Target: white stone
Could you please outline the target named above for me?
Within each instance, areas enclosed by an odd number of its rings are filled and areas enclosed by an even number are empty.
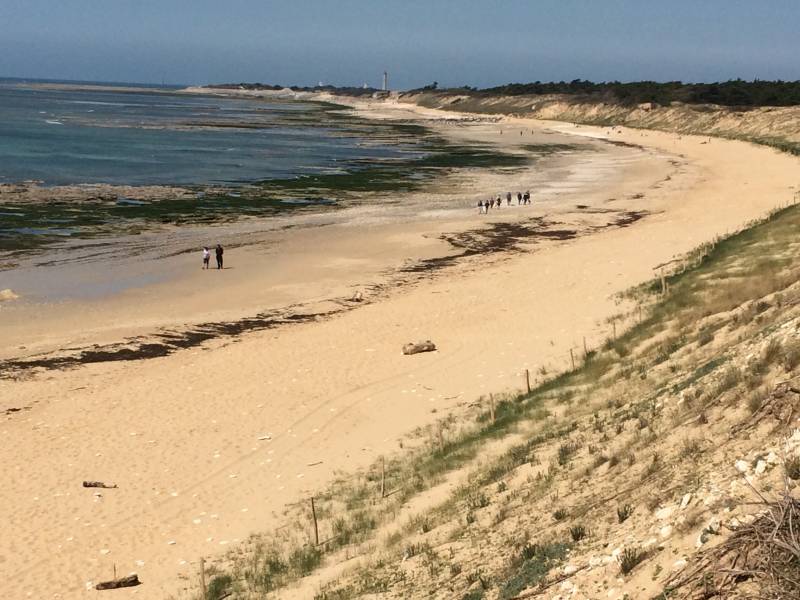
[[[683,559],[678,559],[673,565],[673,569],[676,570],[684,568],[687,564],[687,561]]]
[[[577,566],[573,565],[566,565],[563,570],[564,574],[566,575],[570,575],[578,571],[579,569]]]
[[[670,525],[666,525],[659,530],[659,534],[662,539],[664,539],[668,538],[672,535],[673,531],[673,527]]]
[[[780,460],[776,453],[772,451],[770,451],[766,458],[767,463],[774,466],[780,463]]]
[[[657,545],[658,541],[657,538],[653,537],[645,541],[641,546],[645,549],[651,548]]]
[[[680,506],[681,511],[682,510],[686,509],[689,505],[691,501],[693,496],[692,493],[688,493],[683,496]]]
[[[737,460],[735,464],[735,468],[741,473],[746,474],[749,470],[750,466],[748,462],[743,460]]]
[[[763,460],[759,460],[755,468],[755,473],[756,475],[760,475],[764,473],[766,471],[767,467],[767,463]]]
[[[592,556],[591,555],[588,562],[591,567],[596,567],[601,565],[605,563],[604,557]]]
[[[674,512],[674,507],[665,507],[660,509],[655,513],[655,517],[660,520],[665,520],[671,517]]]
[[[721,526],[721,522],[720,522],[719,518],[715,517],[710,520],[705,529],[710,533],[714,534],[718,534],[720,530]]]

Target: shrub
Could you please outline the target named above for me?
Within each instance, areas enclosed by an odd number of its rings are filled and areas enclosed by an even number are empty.
[[[210,582],[207,589],[206,600],[218,600],[226,596],[233,581],[232,577],[227,574],[222,574],[214,577]]]
[[[698,337],[698,346],[703,346],[709,343],[714,340],[714,335],[710,328],[704,328],[700,330]]]
[[[773,364],[780,356],[781,358],[783,348],[779,339],[773,337],[768,343],[762,354],[762,361],[767,365]]]
[[[634,507],[629,504],[625,504],[617,508],[618,521],[620,524],[624,522],[632,515],[634,511]]]
[[[563,508],[559,508],[553,512],[553,516],[554,520],[558,522],[563,520],[567,518],[568,514],[568,510]]]
[[[788,477],[793,480],[800,480],[800,456],[793,456],[786,459],[784,466],[785,472]]]
[[[639,547],[625,547],[619,557],[620,569],[621,574],[627,575],[647,557],[647,552]]]
[[[764,393],[760,391],[754,391],[749,397],[747,401],[747,407],[750,413],[754,413],[760,409],[763,403],[764,397]]]
[[[296,549],[290,554],[288,560],[289,566],[298,576],[302,577],[312,572],[321,563],[322,555],[321,551],[315,547],[308,545]]]
[[[782,360],[784,369],[788,372],[794,370],[800,363],[800,343],[796,342],[793,342],[785,345]]]
[[[680,453],[681,458],[695,458],[702,453],[702,446],[699,440],[695,439],[684,439]]]
[[[558,463],[561,467],[567,464],[572,456],[574,455],[578,448],[577,444],[567,442],[569,443],[560,444],[558,451]]]
[[[569,529],[572,540],[575,542],[578,542],[586,537],[586,530],[585,526],[581,525],[575,525]]]

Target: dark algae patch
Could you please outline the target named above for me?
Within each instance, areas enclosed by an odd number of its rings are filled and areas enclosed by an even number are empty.
[[[263,313],[229,322],[212,322],[202,323],[184,331],[166,331],[147,338],[132,338],[123,343],[79,349],[77,353],[61,355],[51,355],[34,358],[5,360],[0,362],[0,378],[12,378],[25,371],[40,369],[48,370],[73,368],[78,366],[97,363],[138,360],[165,357],[179,350],[198,346],[207,341],[220,338],[231,338],[247,332],[265,330],[288,324],[310,322],[349,310],[347,306],[321,312],[299,312],[297,307],[290,307],[284,310],[271,313]]]

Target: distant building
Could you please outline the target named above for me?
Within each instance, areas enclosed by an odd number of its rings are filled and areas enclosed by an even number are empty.
[[[384,71],[383,76],[383,78],[382,91],[387,92],[389,91],[388,84],[388,72]]]

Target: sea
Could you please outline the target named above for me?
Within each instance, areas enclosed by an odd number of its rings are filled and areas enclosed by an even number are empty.
[[[456,165],[445,143],[417,124],[361,119],[338,104],[288,99],[246,99],[182,93],[180,88],[150,88],[129,84],[115,86],[0,79],[0,182],[7,192],[0,195],[0,255],[36,251],[75,240],[125,234],[165,225],[205,224],[247,216],[260,217],[306,210],[334,210],[370,192],[405,191],[420,185],[438,169]],[[8,189],[33,183],[41,190],[34,201],[22,202]],[[104,191],[78,198],[68,188],[85,184],[103,184]],[[466,163],[493,156],[488,151],[456,149]],[[158,186],[143,198],[135,191]],[[124,191],[134,185],[134,193]]]
[[[40,82],[29,85],[13,80],[0,80],[0,182],[39,181],[48,186],[96,183],[119,185],[220,185],[235,186],[259,181],[339,171],[370,159],[408,158],[414,140],[379,140],[373,131],[319,103],[282,101],[248,100],[181,94],[178,89],[150,89],[125,85],[125,91],[48,88]]]

